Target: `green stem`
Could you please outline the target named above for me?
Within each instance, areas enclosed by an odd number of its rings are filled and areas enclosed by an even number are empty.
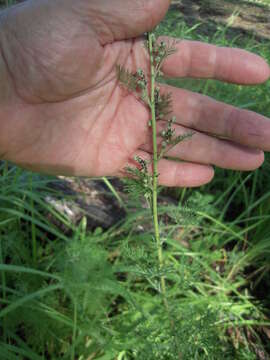
[[[1,273],[2,287],[2,297],[3,301],[5,301],[7,297],[6,290],[6,274],[3,270]],[[8,341],[7,340],[6,331],[6,317],[3,317],[3,334],[4,342]],[[2,247],[2,242],[0,239],[0,261],[3,265],[5,260],[3,256]]]
[[[71,360],[75,360],[75,345],[77,333],[77,301],[76,299],[74,302],[74,307],[73,324],[73,330],[72,341],[72,345]]]
[[[5,176],[3,177],[8,176],[8,170],[9,172],[8,163],[6,160],[4,163],[4,167],[3,176]]]
[[[158,156],[157,133],[156,111],[155,106],[155,96],[156,78],[156,74],[154,62],[153,47],[153,34],[149,33],[148,37],[149,43],[149,48],[151,68],[151,97],[150,95],[151,103],[151,117],[153,148],[153,182],[152,205],[153,219],[156,244],[157,244],[158,256],[160,270],[162,270],[164,264],[162,246],[159,229],[158,210],[157,196],[158,180]],[[166,293],[166,287],[165,280],[164,276],[161,276],[161,291],[164,298],[164,302],[167,308]]]
[[[157,193],[158,195],[158,163],[160,159],[158,152],[157,137],[157,124],[155,102],[156,75],[156,70],[154,62],[153,47],[153,33],[148,33],[149,49],[151,69],[151,94],[150,98],[151,104],[151,117],[153,149],[153,181],[152,204],[152,209],[154,226],[155,238],[157,246],[159,266],[160,271],[162,271],[164,264],[162,244],[160,237],[159,227]],[[166,296],[166,286],[165,277],[161,275],[160,279],[161,285],[161,293],[163,297],[163,302],[168,314],[172,331],[174,335],[175,333],[175,326],[173,318],[171,316],[169,305]],[[175,335],[172,336],[174,337],[175,348],[180,359],[181,357],[181,353],[175,337]]]
[[[112,184],[107,177],[104,177],[102,178],[105,184],[115,197],[117,200],[120,206],[125,210],[127,210],[127,209],[124,202],[120,196],[117,192],[115,188],[114,188]]]
[[[32,197],[30,198],[31,210],[31,217],[32,219],[31,224],[31,228],[32,246],[32,252],[33,262],[36,267],[37,263],[37,241],[36,226],[34,222],[34,202]],[[29,182],[31,194],[33,193],[33,178],[31,173],[30,175]]]

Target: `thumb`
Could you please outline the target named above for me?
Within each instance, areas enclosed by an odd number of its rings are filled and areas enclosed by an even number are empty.
[[[91,25],[98,36],[100,41],[103,45],[118,40],[122,40],[139,36],[145,32],[152,30],[162,19],[165,15],[169,7],[171,0],[93,0],[88,3],[90,10]]]

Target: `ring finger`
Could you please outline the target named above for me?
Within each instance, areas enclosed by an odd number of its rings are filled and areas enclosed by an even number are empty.
[[[261,166],[264,160],[264,153],[260,150],[251,148],[225,140],[214,137],[192,130],[192,135],[170,149],[166,154],[167,157],[174,157],[185,161],[208,165],[215,165],[222,168],[246,171],[253,170]],[[175,137],[191,133],[189,129],[180,125],[176,124],[174,125]],[[152,152],[151,137],[150,133],[148,140],[141,148],[141,149],[150,153]],[[162,130],[166,129],[167,123],[163,121],[158,121],[158,133],[160,134]],[[161,145],[162,139],[159,135],[158,140],[159,145]]]

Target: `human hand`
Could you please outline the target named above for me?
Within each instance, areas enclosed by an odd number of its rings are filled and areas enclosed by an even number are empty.
[[[0,157],[32,170],[55,174],[90,176],[123,176],[127,165],[132,163],[135,154],[145,158],[151,157],[151,131],[148,127],[150,112],[131,94],[127,94],[117,81],[115,68],[118,63],[135,72],[139,68],[148,69],[148,58],[140,35],[154,27],[164,17],[169,5],[169,0],[53,0],[29,0],[2,13],[0,20],[0,44],[1,48],[0,71],[1,80],[0,93]],[[204,96],[164,85],[161,91],[171,91],[173,100],[173,112],[177,119],[176,134],[186,132],[191,128],[194,135],[174,148],[169,155],[186,161],[182,163],[164,159],[159,162],[160,183],[169,186],[197,186],[210,182],[214,173],[212,165],[230,169],[251,170],[260,166],[264,160],[263,150],[270,150],[270,120],[260,115],[217,102]],[[182,41],[177,44],[177,52],[165,61],[163,71],[167,76],[213,78],[229,82],[245,84],[256,84],[266,81],[270,75],[269,66],[259,57],[241,50],[221,48],[197,42]]]

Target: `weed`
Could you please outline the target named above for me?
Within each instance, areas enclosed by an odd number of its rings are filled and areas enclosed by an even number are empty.
[[[168,191],[154,185],[153,163],[136,157],[136,167],[128,169],[131,178],[126,187],[146,198],[147,207],[136,206],[136,201],[130,200],[126,203],[127,217],[122,222],[106,231],[99,229],[90,233],[84,218],[76,227],[45,201],[46,196],[63,197],[47,186],[50,180],[0,163],[0,359],[85,359],[110,360],[177,359],[180,352],[183,359],[225,359],[252,360],[263,356],[267,359],[267,332],[269,325],[269,238],[270,228],[269,203],[270,195],[269,168],[267,162],[262,170],[247,175],[218,169],[214,182],[196,191],[188,189],[169,190],[175,204],[167,203]],[[155,158],[157,162],[177,140],[173,131],[173,115],[170,111],[170,95],[158,92],[157,81],[139,71],[133,75],[120,67],[117,72],[123,81],[150,110],[150,126],[155,140],[153,119],[167,121],[167,126],[162,134],[164,145],[158,145]],[[226,101],[238,106],[252,109],[269,115],[269,95],[267,84],[252,89],[212,81],[192,81],[176,79],[170,82]],[[181,21],[174,22],[178,14],[171,12],[157,32],[175,36],[202,40],[200,32]],[[248,37],[241,46],[270,58],[268,43],[256,43]],[[212,40],[219,45],[235,45],[238,41],[226,37],[226,31],[219,31]],[[158,239],[152,228],[154,197],[159,194],[160,198],[158,205]],[[69,236],[65,235],[48,220],[48,213],[69,229]],[[151,69],[157,71],[158,58],[154,50]],[[151,36],[152,48],[157,50],[160,42]],[[106,183],[123,207],[122,201],[107,181]]]

